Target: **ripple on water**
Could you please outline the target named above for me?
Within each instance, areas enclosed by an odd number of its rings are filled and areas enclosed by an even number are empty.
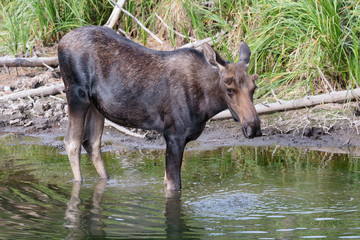
[[[205,196],[193,201],[189,201],[184,204],[187,204],[194,213],[200,217],[223,218],[230,219],[245,220],[254,219],[258,219],[261,217],[255,216],[251,217],[244,215],[244,210],[248,209],[253,207],[257,201],[257,195],[253,194],[238,192],[223,192]]]

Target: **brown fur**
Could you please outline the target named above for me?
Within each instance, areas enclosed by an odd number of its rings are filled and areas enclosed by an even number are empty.
[[[101,138],[105,117],[120,125],[145,129],[153,129],[163,134],[167,144],[166,153],[166,160],[165,181],[168,189],[181,189],[181,184],[180,172],[183,153],[186,143],[197,138],[204,129],[206,121],[222,110],[229,108],[235,119],[242,122],[244,135],[250,138],[261,135],[260,122],[252,102],[257,75],[248,76],[247,67],[250,51],[245,43],[240,43],[240,63],[226,63],[209,45],[204,45],[204,54],[191,48],[165,52],[148,49],[116,34],[113,30],[102,27],[86,26],[75,30],[67,34],[60,42],[58,48],[58,53],[61,72],[66,89],[67,98],[69,109],[69,122],[65,138],[65,145],[76,181],[82,181],[80,166],[80,149],[82,144],[90,156],[101,178],[109,178],[101,156]]]

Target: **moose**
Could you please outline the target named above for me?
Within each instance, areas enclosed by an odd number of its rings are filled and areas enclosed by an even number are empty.
[[[209,119],[221,111],[229,109],[235,121],[241,121],[243,134],[248,138],[253,138],[261,135],[260,121],[253,103],[253,96],[258,75],[248,75],[247,71],[251,53],[247,43],[240,41],[239,62],[233,63],[226,61],[206,43],[202,45],[203,51],[187,48],[170,51],[157,51],[149,49],[121,36],[111,29],[98,26],[86,26],[75,29],[64,36],[59,43],[58,48],[59,65],[66,92],[68,108],[68,124],[64,141],[65,147],[71,166],[75,181],[82,181],[80,166],[81,144],[90,157],[100,177],[108,180],[109,176],[101,155],[101,139],[104,126],[104,117],[122,126],[156,131],[163,135],[166,145],[165,187],[169,190],[181,190],[181,167],[184,150],[187,143],[199,137]]]

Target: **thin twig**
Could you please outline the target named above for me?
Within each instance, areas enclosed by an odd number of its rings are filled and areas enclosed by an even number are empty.
[[[126,38],[131,39],[130,37],[123,29],[119,28],[118,29],[118,34],[119,32],[123,34]]]
[[[188,39],[188,38],[193,41],[196,41],[196,39],[189,37],[186,36],[179,32],[168,26],[162,18],[155,12],[155,16],[161,21],[161,24],[162,22],[164,26],[171,31],[172,31],[179,36],[184,38]]]
[[[271,91],[276,101],[281,105],[282,103],[281,102],[277,97],[273,89],[271,89]]]
[[[350,137],[348,140],[341,144],[339,148],[340,148],[340,149],[346,145],[349,145],[349,143],[351,139]]]
[[[33,98],[30,97],[32,96],[28,96],[29,100],[31,101],[34,106],[35,102]]]
[[[223,31],[219,33],[218,33],[213,37],[215,38],[210,37],[194,42],[186,44],[180,47],[181,48],[195,48],[200,47],[203,43],[207,43],[211,45],[213,44],[212,41],[214,38],[214,42],[217,42],[217,39],[225,34],[224,33]]]
[[[357,82],[353,75],[351,74],[352,79],[353,77],[353,81],[358,89],[359,87],[360,89],[360,87]]]
[[[3,65],[8,75],[10,75],[10,72],[8,67],[4,64]]]
[[[350,87],[351,94],[354,98],[354,100],[355,98],[358,103],[359,101],[360,100],[358,95],[355,94],[351,88]],[[350,86],[351,86],[351,85],[350,84]],[[348,89],[349,89],[349,88],[348,87]]]
[[[334,90],[330,83],[329,82],[325,77],[323,73],[319,67],[320,66],[316,66],[318,70],[322,80],[326,83],[331,90],[332,93]]]
[[[143,135],[136,133],[133,132],[124,127],[118,125],[106,119],[105,120],[105,125],[111,126],[112,127],[119,131],[124,133],[130,136],[141,138],[145,138],[146,135],[145,134]]]
[[[274,157],[276,152],[279,147],[279,145],[276,145],[275,148],[272,153],[272,157]]]
[[[44,63],[42,63],[43,65],[51,71],[53,71],[51,72],[55,71],[55,69]]]
[[[65,102],[66,101],[62,98],[57,97],[52,95],[50,95],[50,98],[52,98],[59,101]]]
[[[264,103],[259,99],[258,98],[254,98],[255,100],[264,106],[268,107],[270,106]]]
[[[147,28],[134,16],[129,12],[122,8],[118,3],[113,0],[108,0],[111,2],[109,3],[115,4],[112,6],[116,6],[115,5],[119,8],[120,8],[122,12],[126,14],[132,18],[147,32],[156,40],[161,44],[163,44],[163,41],[161,40],[153,33]]]

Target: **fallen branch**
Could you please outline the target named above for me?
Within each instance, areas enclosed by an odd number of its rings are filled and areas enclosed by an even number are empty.
[[[42,67],[46,66],[57,67],[58,65],[58,58],[56,57],[49,57],[29,58],[19,58],[5,57],[1,57],[0,60],[0,66],[9,67]]]
[[[359,99],[360,93],[360,88],[356,88],[358,89],[341,91],[336,91],[326,94],[311,96],[306,97],[289,101],[281,101],[281,105],[279,102],[273,103],[267,105],[259,104],[255,105],[256,110],[259,114],[290,110],[301,108],[314,106],[319,104],[334,103],[343,103],[349,101],[356,100],[354,99]],[[213,119],[218,119],[231,118],[231,114],[229,110],[224,110],[226,111],[221,112],[213,117]]]
[[[194,42],[190,43],[188,43],[180,47],[181,48],[196,48],[200,47],[203,43],[208,43],[209,45],[213,45],[212,40],[212,38],[210,37]]]
[[[126,0],[119,0],[113,10],[107,22],[104,26],[113,29],[116,24],[118,21],[120,17],[121,12],[121,8],[123,7],[126,2]]]
[[[219,33],[218,33],[213,37],[215,38],[210,37],[194,42],[186,44],[180,47],[181,48],[196,48],[200,47],[203,43],[208,43],[209,45],[213,45],[213,40],[212,42],[213,38],[216,43],[217,41],[217,39],[225,34],[222,32]]]
[[[130,136],[141,138],[145,138],[146,135],[144,133],[143,135],[136,133],[133,132],[124,127],[118,125],[112,122],[107,119],[105,119],[105,125],[110,126],[121,132],[126,134]]]
[[[41,87],[34,89],[26,90],[19,92],[14,93],[6,95],[0,98],[0,101],[6,101],[4,102],[11,100],[16,100],[20,98],[24,98],[31,97],[40,96],[42,97],[51,95],[55,95],[61,93],[64,89],[64,85],[63,83],[59,83],[54,85]]]
[[[132,18],[147,32],[156,40],[161,44],[163,44],[162,40],[161,40],[153,33],[147,28],[134,16],[129,12],[122,8],[122,6],[121,6],[113,0],[109,0],[110,2],[110,3],[114,4],[114,6],[116,5],[121,11]]]

